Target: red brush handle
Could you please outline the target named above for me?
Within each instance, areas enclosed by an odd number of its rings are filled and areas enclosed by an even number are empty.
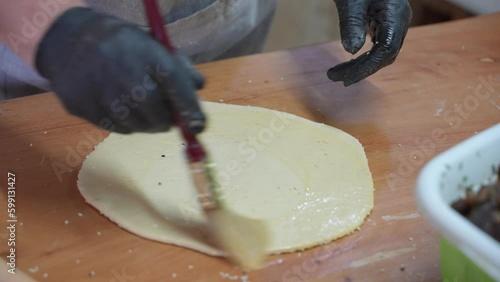
[[[168,34],[164,26],[163,20],[160,14],[158,6],[156,0],[143,0],[144,4],[154,38],[162,44],[164,45],[168,52],[174,54],[175,50],[172,45],[168,36]]]
[[[146,11],[154,38],[164,46],[170,54],[174,55],[175,51],[172,45],[169,38],[161,16],[159,10],[156,0],[143,0]],[[175,109],[174,104],[171,107],[173,121],[180,129],[187,144],[186,152],[190,162],[198,162],[203,160],[206,156],[206,154],[203,148],[196,138],[196,136],[189,131],[181,120],[179,114]]]

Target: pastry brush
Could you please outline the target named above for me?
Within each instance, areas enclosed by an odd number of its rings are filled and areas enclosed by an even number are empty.
[[[223,201],[220,187],[215,176],[214,164],[210,161],[205,149],[197,139],[195,135],[191,133],[181,121],[178,113],[175,109],[175,104],[171,108],[173,121],[180,130],[186,143],[186,156],[189,163],[191,172],[198,196],[198,200],[212,227],[213,234],[216,240],[233,262],[239,265],[246,270],[250,270],[259,268],[265,257],[268,238],[268,231],[264,222],[260,220],[245,217],[236,213],[228,208]],[[160,14],[156,0],[143,0],[153,37],[162,44],[170,54],[174,54],[175,50],[171,44]]]

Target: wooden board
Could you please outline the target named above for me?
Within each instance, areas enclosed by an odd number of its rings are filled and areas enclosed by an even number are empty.
[[[440,152],[480,131],[500,122],[500,38],[498,34],[500,14],[461,21],[412,29],[397,62],[365,81],[348,88],[328,80],[325,73],[328,68],[348,58],[338,42],[211,63],[198,67],[207,76],[208,86],[199,94],[206,100],[235,104],[260,106],[284,111],[340,128],[358,138],[365,147],[376,188],[374,211],[360,230],[349,236],[326,245],[303,252],[270,257],[264,269],[249,274],[248,281],[434,281],[439,279],[438,236],[420,216],[413,198],[415,180],[424,163]],[[135,281],[228,281],[232,278],[242,281],[241,271],[219,258],[214,258],[189,250],[142,239],[119,228],[85,203],[76,188],[77,175],[82,160],[106,134],[80,119],[67,115],[53,94],[44,94],[0,103],[0,170],[1,200],[0,221],[6,225],[7,216],[6,203],[7,172],[15,172],[17,217],[16,241],[17,269],[26,272],[39,281]],[[7,256],[7,231],[3,226],[0,230],[1,257]]]

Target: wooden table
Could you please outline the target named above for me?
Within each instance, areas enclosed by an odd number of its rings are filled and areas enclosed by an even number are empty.
[[[211,63],[198,67],[207,75],[208,85],[200,94],[206,100],[235,104],[254,105],[285,111],[339,128],[355,136],[365,147],[375,184],[375,209],[360,231],[332,243],[303,252],[270,257],[266,268],[248,275],[249,281],[434,281],[440,278],[438,237],[420,215],[415,204],[413,195],[415,180],[425,162],[449,147],[500,121],[500,37],[498,33],[500,14],[461,21],[412,29],[396,63],[361,83],[348,88],[328,80],[325,73],[328,68],[348,58],[338,42]],[[42,281],[104,281],[109,282],[138,281],[228,281],[232,278],[242,281],[241,271],[222,260],[185,249],[142,239],[119,228],[84,202],[75,185],[82,159],[106,134],[83,121],[67,115],[52,93],[0,102],[0,184],[2,188],[0,219],[7,226],[6,200],[7,172],[16,174],[17,230],[17,268]],[[0,228],[0,247],[2,258],[7,255],[7,228]]]

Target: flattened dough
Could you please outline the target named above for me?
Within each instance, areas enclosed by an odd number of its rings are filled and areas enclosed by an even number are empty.
[[[340,130],[289,114],[255,107],[219,104],[206,102],[202,105],[210,118],[210,125],[200,138],[208,149],[216,165],[226,202],[235,211],[245,216],[262,219],[267,222],[272,236],[268,253],[279,253],[308,248],[344,236],[360,226],[373,207],[373,182],[363,147],[355,138]],[[212,255],[223,255],[207,238],[207,221],[198,206],[195,192],[184,157],[183,142],[175,130],[167,133],[123,135],[112,133],[86,158],[79,174],[78,187],[85,200],[122,228],[145,238],[186,247]]]

